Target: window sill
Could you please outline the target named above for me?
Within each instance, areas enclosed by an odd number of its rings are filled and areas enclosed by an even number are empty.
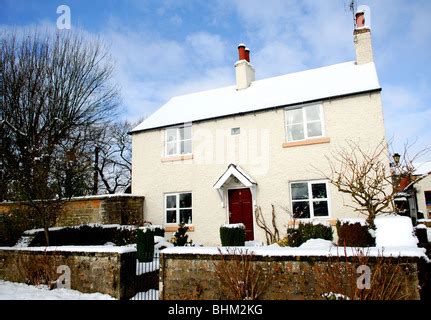
[[[177,161],[192,160],[193,158],[193,154],[189,154],[185,155],[169,156],[167,156],[161,158],[161,162],[173,162]]]
[[[330,138],[328,137],[324,137],[320,138],[316,138],[298,141],[287,142],[282,144],[283,149],[284,148],[288,148],[292,147],[310,145],[319,144],[330,143]]]
[[[179,226],[177,225],[168,225],[164,227],[166,233],[167,232],[176,232],[178,230]],[[190,229],[187,231],[192,232],[194,231],[194,225],[185,225]]]

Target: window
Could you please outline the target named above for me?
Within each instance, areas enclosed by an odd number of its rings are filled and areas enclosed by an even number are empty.
[[[186,154],[191,154],[192,145],[191,130],[191,126],[185,126],[183,127],[179,127],[169,128],[165,130],[165,155],[170,156]]]
[[[231,135],[239,135],[240,133],[240,128],[238,127],[234,128],[231,128]]]
[[[327,189],[327,181],[309,181],[307,182],[299,182],[291,183],[292,210],[294,218],[307,219],[305,218],[329,217],[329,209]]]
[[[425,192],[425,197],[426,205],[427,207],[431,207],[431,191],[425,191],[424,194]]]
[[[286,110],[286,133],[288,141],[295,141],[302,140],[319,137],[323,136],[323,115],[322,108],[321,104],[314,104],[302,108],[290,109]]]
[[[173,223],[177,224],[181,223],[192,224],[192,193],[174,193],[172,194],[166,194],[165,199],[166,223]]]

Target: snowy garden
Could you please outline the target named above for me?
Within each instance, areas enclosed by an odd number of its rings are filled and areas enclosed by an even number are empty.
[[[27,230],[15,246],[0,248],[1,252],[18,252],[62,255],[77,254],[97,258],[91,262],[104,260],[103,255],[132,255],[136,262],[128,269],[129,274],[125,286],[132,286],[133,294],[127,293],[130,300],[152,300],[173,298],[169,295],[170,281],[178,283],[181,279],[171,279],[167,276],[169,268],[173,268],[171,262],[181,256],[195,257],[191,264],[198,263],[200,258],[206,260],[203,266],[214,273],[215,278],[219,277],[221,282],[227,274],[231,279],[240,276],[242,268],[253,261],[264,261],[268,265],[286,259],[287,268],[297,261],[310,261],[350,259],[357,262],[372,259],[412,259],[429,264],[430,260],[423,244],[428,241],[431,231],[429,220],[421,220],[414,228],[411,218],[393,215],[388,215],[375,218],[375,229],[368,229],[365,219],[342,219],[337,222],[335,238],[332,226],[325,222],[303,223],[288,228],[287,236],[271,244],[266,244],[256,241],[245,241],[243,224],[225,225],[220,227],[221,247],[207,247],[192,243],[185,226],[179,226],[178,230],[171,239],[167,240],[162,227],[149,225],[145,227],[114,225],[87,225],[50,229],[52,245],[48,247],[42,246],[43,229]],[[59,275],[47,276],[38,272],[39,278],[27,279],[26,283],[15,283],[2,280],[0,284],[0,299],[74,299],[115,299],[111,295],[84,289],[86,293],[62,287],[56,280]],[[230,270],[220,273],[222,264],[215,260],[233,255],[239,257],[240,264],[235,275]],[[193,278],[196,271],[203,267],[188,266],[184,264],[185,282],[188,274]],[[259,274],[263,269],[256,263],[248,266],[250,272]],[[416,277],[418,284],[423,291],[426,286]],[[334,292],[328,289],[320,297],[328,299],[328,292]],[[102,269],[107,267],[94,265],[89,272],[94,272],[94,268]],[[232,299],[228,292],[218,298]],[[250,298],[257,299],[262,297],[263,291]],[[159,291],[159,277],[163,284],[163,291]],[[261,272],[262,281],[270,281]],[[197,299],[209,296],[201,295],[190,297]],[[184,290],[194,291],[186,286]],[[346,294],[338,293],[346,299]],[[105,271],[99,270],[102,277]],[[107,283],[110,278],[106,272]],[[323,269],[316,269],[324,274]],[[396,290],[404,290],[401,286]],[[299,265],[298,270],[304,267]]]

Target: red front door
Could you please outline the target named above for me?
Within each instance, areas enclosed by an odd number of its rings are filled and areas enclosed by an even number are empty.
[[[245,189],[236,189],[228,190],[229,202],[229,223],[233,224],[236,223],[242,223],[245,225],[246,233],[246,241],[254,240],[253,223],[253,209],[252,196],[249,188]]]

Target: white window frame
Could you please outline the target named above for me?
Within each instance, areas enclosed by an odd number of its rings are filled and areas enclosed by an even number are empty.
[[[185,192],[166,193],[164,196],[164,218],[165,224],[170,225],[177,225],[181,222],[180,219],[180,210],[192,210],[192,224],[186,223],[186,225],[192,225],[193,223],[193,195],[191,191],[183,191]],[[191,194],[192,200],[192,207],[190,207],[180,208],[180,195],[183,194]],[[176,198],[176,208],[167,208],[167,197],[169,196],[175,196]],[[176,211],[176,221],[175,223],[169,222],[167,222],[167,211]]]
[[[285,127],[285,137],[287,142],[291,142],[302,141],[313,139],[320,138],[325,136],[325,132],[323,107],[323,103],[319,102],[320,103],[314,103],[305,105],[298,107],[291,107],[285,108],[285,119],[284,123]],[[297,125],[302,124],[303,126],[304,137],[303,139],[293,140],[289,140],[288,129],[287,119],[287,115],[288,111],[295,110],[297,109],[301,109],[302,111],[303,119],[302,123],[294,123],[289,125]],[[316,123],[320,121],[318,120],[307,121],[306,111],[306,108],[315,106],[317,105],[319,106],[320,120],[321,127],[322,131],[321,135],[317,136],[308,137],[308,123]]]
[[[180,129],[189,128],[191,129],[192,125],[180,125],[182,126],[169,127],[165,129],[164,142],[164,153],[166,157],[179,156],[184,155],[188,155],[192,154],[192,131],[191,134],[190,139],[181,139]],[[176,153],[172,154],[168,154],[168,143],[167,138],[168,134],[168,130],[176,130],[176,141],[175,139],[176,145]],[[181,142],[191,141],[191,148],[190,152],[186,153],[181,153]]]
[[[294,218],[296,219],[303,220],[322,219],[326,219],[331,218],[332,214],[331,213],[331,204],[330,195],[329,184],[327,180],[303,180],[299,181],[292,181],[289,183],[291,203],[290,206],[293,215],[293,202],[304,202],[308,201],[310,209],[310,218]],[[300,183],[307,183],[308,191],[309,198],[307,199],[294,200],[292,190],[292,184],[297,184]],[[328,212],[328,216],[314,216],[314,208],[313,201],[327,201]],[[312,184],[325,184],[326,188],[326,192],[327,198],[320,198],[312,199]]]

